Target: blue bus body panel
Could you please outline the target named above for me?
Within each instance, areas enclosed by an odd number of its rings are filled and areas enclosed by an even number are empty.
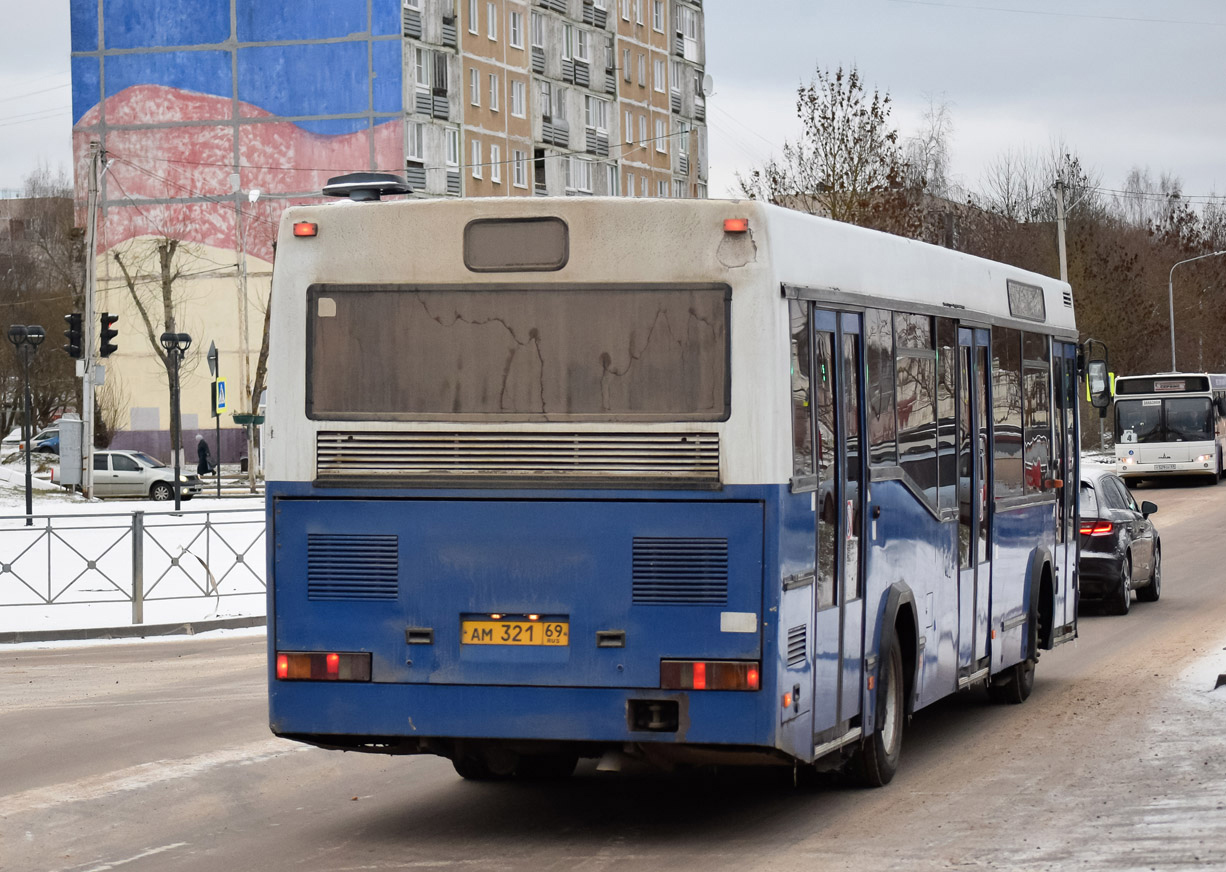
[[[270,482],[267,506],[274,538],[269,570],[270,651],[371,651],[371,683],[277,681],[270,666],[270,719],[278,733],[729,743],[774,747],[778,740],[775,647],[778,583],[763,582],[778,570],[777,542],[765,540],[785,487],[727,488],[719,492],[535,491],[354,491]],[[461,616],[537,614],[568,621],[570,636],[565,648],[461,645]],[[659,690],[662,658],[762,661],[760,692],[685,692]],[[358,557],[341,579],[388,578],[387,564],[361,556],[365,543],[386,557],[389,538],[396,556],[391,584],[357,583],[357,595],[327,587],[329,560],[320,547],[358,543]],[[627,722],[627,699],[679,699],[683,724],[677,734],[631,732]],[[706,556],[697,588],[685,566],[644,561],[641,547],[682,542],[681,561],[696,548]],[[755,616],[755,632],[726,632],[720,618],[727,613]],[[624,648],[597,647],[596,632],[625,631]],[[408,644],[407,628],[432,629],[433,645]],[[806,730],[789,752],[803,756],[812,750]],[[718,568],[726,547],[726,571]]]

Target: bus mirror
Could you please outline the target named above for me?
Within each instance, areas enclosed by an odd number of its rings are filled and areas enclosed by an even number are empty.
[[[1110,402],[1110,387],[1106,360],[1088,360],[1086,371],[1090,400],[1093,407],[1102,409],[1107,407]]]

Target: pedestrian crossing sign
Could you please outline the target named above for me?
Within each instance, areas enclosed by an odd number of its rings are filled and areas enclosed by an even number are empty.
[[[228,408],[226,396],[226,379],[216,378],[212,385],[212,417],[217,417]]]

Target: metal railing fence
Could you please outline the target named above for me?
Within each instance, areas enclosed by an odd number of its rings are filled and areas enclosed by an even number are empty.
[[[231,601],[246,597],[246,611],[263,606],[253,598],[265,595],[265,514],[263,509],[219,509],[202,511],[52,514],[34,515],[34,526],[25,526],[26,516],[0,516],[0,627],[22,624],[22,609],[40,609],[43,615],[67,614],[70,607],[109,606],[94,611],[114,616],[116,606],[129,605],[131,624],[145,623],[147,606],[159,605],[166,611],[177,603],[211,602],[215,614]]]

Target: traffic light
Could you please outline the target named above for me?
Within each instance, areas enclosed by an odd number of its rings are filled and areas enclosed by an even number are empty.
[[[68,323],[69,327],[64,333],[68,341],[63,347],[66,353],[73,359],[79,359],[83,357],[82,334],[82,314],[75,312],[63,317]]]
[[[100,337],[99,356],[103,358],[107,357],[117,350],[117,346],[111,342],[117,335],[118,331],[111,326],[119,320],[119,316],[103,312],[100,317]]]

